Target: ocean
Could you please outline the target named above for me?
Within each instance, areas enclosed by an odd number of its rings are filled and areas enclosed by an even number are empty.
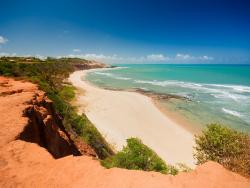
[[[104,88],[128,90],[139,88],[146,91],[164,94],[171,94],[185,97],[189,100],[174,99],[162,100],[160,102],[163,107],[171,111],[177,112],[185,119],[190,122],[194,122],[194,126],[200,130],[202,130],[207,124],[214,123],[219,123],[245,132],[250,133],[250,65],[196,65],[150,64],[125,64],[115,68],[102,70],[98,70],[89,73],[85,78],[93,84]]]

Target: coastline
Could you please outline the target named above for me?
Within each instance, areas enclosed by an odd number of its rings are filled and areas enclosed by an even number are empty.
[[[159,156],[169,164],[184,163],[192,168],[195,167],[195,162],[192,155],[193,151],[194,141],[193,132],[186,128],[186,126],[180,123],[184,121],[175,121],[176,116],[169,115],[161,109],[155,100],[140,93],[128,91],[116,91],[103,89],[93,85],[86,81],[84,77],[88,71],[95,71],[93,70],[76,71],[70,75],[69,80],[78,90],[76,101],[75,103],[78,107],[79,113],[85,113],[90,120],[97,128],[111,145],[117,150],[121,150],[126,143],[126,139],[130,137],[138,137],[145,144],[155,151]]]
[[[162,105],[160,101],[156,99],[152,99],[156,107],[164,114],[168,117],[175,122],[184,129],[191,133],[193,135],[197,135],[201,134],[202,130],[202,129],[197,122],[192,121],[184,117],[179,113],[175,111],[169,110],[168,107]]]

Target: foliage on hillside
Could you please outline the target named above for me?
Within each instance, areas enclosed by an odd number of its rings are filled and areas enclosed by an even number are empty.
[[[249,135],[236,131],[226,127],[224,127],[218,124],[210,124],[202,133],[200,136],[196,136],[195,158],[196,158],[199,164],[203,163],[209,160],[215,161],[221,164],[227,168],[233,171],[241,174],[246,176],[250,176],[250,139]]]
[[[74,97],[74,89],[72,86],[68,85],[63,82],[75,68],[75,64],[81,63],[86,64],[87,62],[86,60],[63,58],[65,59],[57,59],[49,58],[43,61],[39,59],[33,58],[11,57],[2,57],[0,60],[0,75],[14,77],[29,80],[39,85],[40,89],[46,92],[46,94],[54,103],[55,109],[59,115],[63,118],[63,123],[65,127],[68,131],[72,131],[76,133],[80,137],[86,141],[96,152],[101,159],[103,159],[113,154],[113,152],[97,129],[95,128],[84,114],[81,116],[77,114],[75,108],[69,103]]]
[[[172,174],[174,175],[178,173],[178,170],[172,166],[170,166],[166,165],[164,161],[152,150],[141,142],[142,141],[136,138],[130,138],[128,139],[127,140],[127,146],[124,147],[123,150],[119,152],[115,155],[108,158],[103,161],[102,160],[102,165],[108,168],[116,167],[130,169],[138,170],[151,171],[155,171],[160,172],[166,174]]]

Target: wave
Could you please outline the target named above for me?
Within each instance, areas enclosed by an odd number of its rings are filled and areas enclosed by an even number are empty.
[[[117,76],[111,73],[101,72],[95,72],[95,74],[102,75],[109,77],[111,77],[115,79],[124,80],[131,80],[131,78],[125,77]]]
[[[246,86],[239,85],[235,85],[211,84],[206,84],[190,82],[179,81],[175,80],[159,81],[155,80],[151,81],[143,80],[134,80],[135,83],[142,83],[156,85],[160,86],[177,85],[183,87],[191,88],[196,89],[205,89],[209,91],[217,91],[217,89],[226,88],[231,89],[235,91],[242,92],[250,92],[250,87]]]
[[[249,114],[245,113],[242,113],[235,111],[224,108],[222,108],[222,111],[225,113],[239,118],[243,121],[247,123],[250,123],[250,121]]]
[[[134,84],[135,83],[150,84],[158,86],[164,86],[162,87],[169,86],[177,86],[186,88],[199,89],[205,89],[203,88],[202,88],[204,84],[195,83],[191,82],[187,82],[174,80],[160,81],[155,80],[151,81],[141,80],[134,80]]]
[[[230,99],[231,99],[235,101],[236,102],[240,102],[240,101],[249,99],[249,97],[242,95],[234,94],[227,92],[225,92],[221,91],[221,94],[211,94],[213,97],[221,99],[227,99],[225,98]]]
[[[250,99],[250,96],[246,93],[250,92],[250,87],[246,86],[238,85],[208,84],[196,83],[192,82],[188,82],[173,80],[166,80],[162,81],[154,80],[133,80],[132,78],[124,77],[110,73],[104,72],[95,72],[95,74],[103,75],[109,77],[120,80],[132,80],[133,83],[142,84],[148,84],[156,86],[165,87],[174,87],[185,88],[190,90],[194,90],[199,93],[209,94],[215,98],[225,100],[229,99],[234,101],[235,102],[240,103],[242,102]],[[190,92],[193,93],[193,91]]]
[[[102,75],[109,76],[113,75],[111,73],[101,72],[95,72],[95,74]]]
[[[112,69],[127,69],[131,67],[121,66],[123,67],[116,67]]]
[[[220,84],[203,84],[205,85],[217,87],[222,87],[232,89],[237,92],[242,93],[250,93],[250,88],[249,86],[235,85],[228,85],[224,84],[226,85]]]
[[[234,85],[211,84],[205,84],[189,82],[179,81],[174,80],[162,81],[152,80],[154,81],[140,80],[134,80],[134,83],[147,84],[164,87],[168,86],[172,86],[190,89],[200,92],[209,94],[216,98],[228,99],[232,99],[236,102],[242,102],[240,101],[245,100],[250,99],[248,98],[250,97],[243,94],[241,94],[250,91],[250,87],[246,86]]]
[[[164,86],[162,87],[168,86],[172,86],[170,85],[175,86],[175,85],[177,86],[188,87],[192,87],[196,88],[197,87],[201,87],[202,85],[200,84],[188,82],[178,81],[174,80],[162,81],[152,80],[154,81],[137,80],[134,80],[134,83],[153,84],[151,85]]]
[[[155,80],[151,81],[145,80],[134,80],[134,83],[143,84],[149,84],[164,87],[173,87],[186,88],[183,90],[179,90],[177,94],[181,96],[184,96],[193,100],[194,100],[199,103],[202,101],[206,100],[205,103],[209,102],[207,100],[211,101],[214,104],[218,104],[218,102],[223,102],[219,105],[223,104],[234,105],[240,105],[244,112],[242,113],[225,108],[222,108],[222,111],[227,114],[240,118],[241,120],[245,122],[250,123],[250,119],[246,109],[250,104],[250,97],[248,93],[246,93],[250,87],[246,86],[233,85],[211,84],[205,84],[189,82],[178,81],[174,80],[164,81],[159,81]],[[215,99],[206,98],[205,100],[202,94],[208,94],[214,97]],[[233,102],[237,103],[235,104],[231,103]]]
[[[228,114],[238,117],[242,117],[242,113],[241,115],[239,112],[227,109],[226,108],[222,108],[222,112],[223,111]]]

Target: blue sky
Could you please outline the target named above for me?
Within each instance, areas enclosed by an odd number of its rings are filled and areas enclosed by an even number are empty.
[[[246,0],[145,0],[91,0],[87,1],[83,0],[62,0],[58,1],[46,0],[7,0],[9,1],[2,0],[0,10],[0,55],[8,54],[27,55],[58,56],[72,56],[101,60],[108,62],[130,62],[134,63],[149,62],[159,62],[166,63],[183,62],[188,63],[192,62],[211,63],[248,63],[250,60],[250,1]]]

